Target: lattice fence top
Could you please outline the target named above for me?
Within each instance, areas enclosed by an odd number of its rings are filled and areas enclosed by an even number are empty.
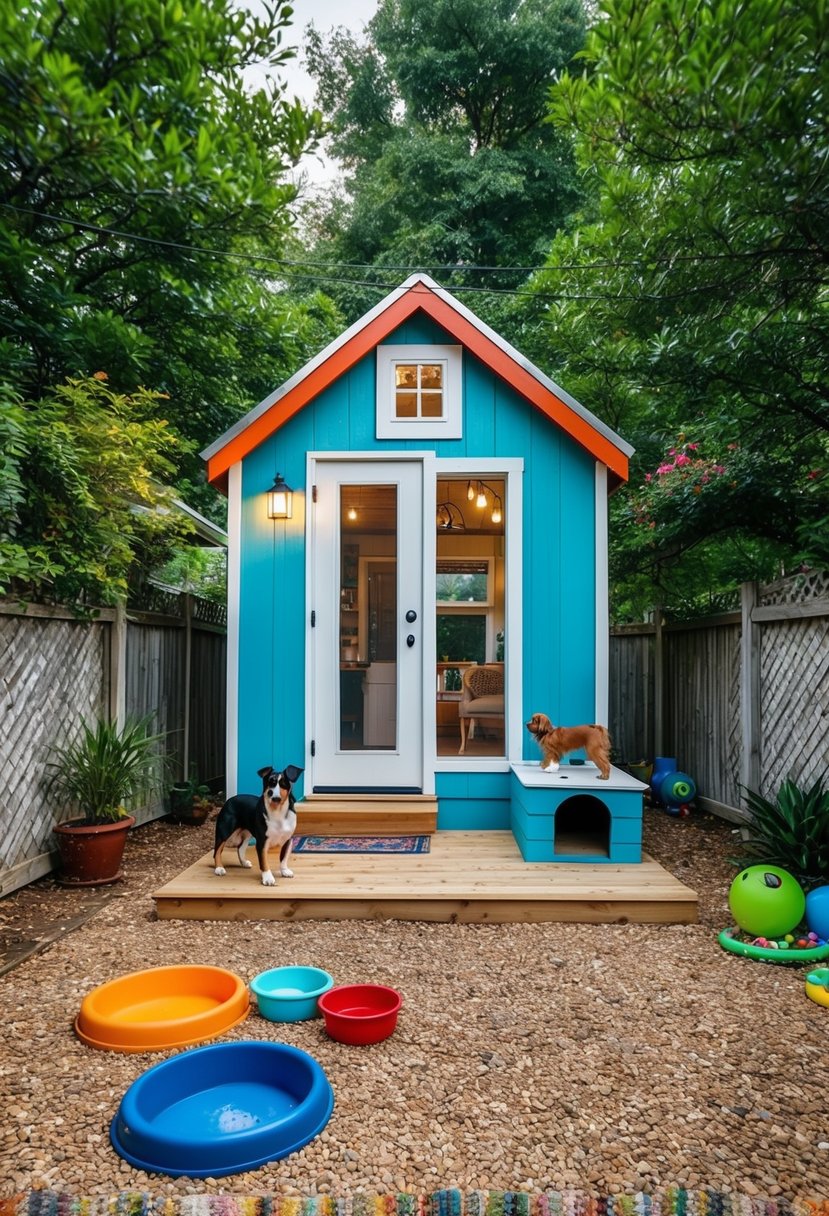
[[[829,570],[809,570],[762,586],[759,590],[759,603],[764,606],[778,604],[798,604],[821,598],[829,598]]]
[[[129,606],[135,610],[149,612],[180,619],[184,618],[184,594],[175,589],[158,584],[147,583],[131,591]],[[193,609],[192,613],[194,621],[219,626],[227,626],[227,612],[224,604],[197,596],[192,596]]]
[[[181,605],[181,594],[176,590],[152,583],[147,583],[130,590],[129,607],[135,609],[173,617],[180,617],[184,615]]]
[[[199,597],[195,597],[193,607],[193,618],[199,622],[221,626],[227,626],[227,611],[225,605],[217,602]]]

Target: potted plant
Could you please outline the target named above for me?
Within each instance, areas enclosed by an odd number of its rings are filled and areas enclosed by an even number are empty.
[[[123,805],[145,789],[161,763],[157,744],[164,736],[150,733],[148,718],[128,720],[121,728],[109,720],[101,719],[92,724],[83,721],[79,738],[67,746],[54,748],[54,759],[49,766],[53,773],[52,790],[67,800],[80,814],[58,823],[54,828],[61,859],[60,883],[75,886],[92,886],[113,883],[122,877],[121,864],[127,833],[136,821]]]
[[[191,768],[190,779],[173,785],[168,792],[168,808],[170,820],[175,823],[199,824],[204,822],[212,806],[209,787],[199,781],[196,775],[195,768]]]

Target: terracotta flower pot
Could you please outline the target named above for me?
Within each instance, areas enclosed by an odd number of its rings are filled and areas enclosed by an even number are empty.
[[[134,817],[128,816],[115,822],[89,826],[84,825],[80,820],[56,825],[53,830],[57,840],[61,859],[61,870],[57,877],[59,884],[70,886],[89,886],[106,885],[119,881],[124,875],[120,867],[128,832],[135,822]]]

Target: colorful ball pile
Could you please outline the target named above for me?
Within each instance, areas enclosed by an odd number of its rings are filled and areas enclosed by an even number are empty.
[[[771,949],[788,950],[809,950],[818,948],[827,944],[825,940],[810,930],[808,933],[796,936],[790,933],[776,940],[760,936],[754,938],[751,944]]]

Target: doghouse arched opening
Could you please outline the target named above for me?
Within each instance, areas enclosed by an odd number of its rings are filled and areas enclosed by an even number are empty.
[[[596,796],[580,792],[564,800],[557,809],[554,820],[554,855],[587,855],[597,857],[610,857],[610,838],[611,814],[607,806]]]

